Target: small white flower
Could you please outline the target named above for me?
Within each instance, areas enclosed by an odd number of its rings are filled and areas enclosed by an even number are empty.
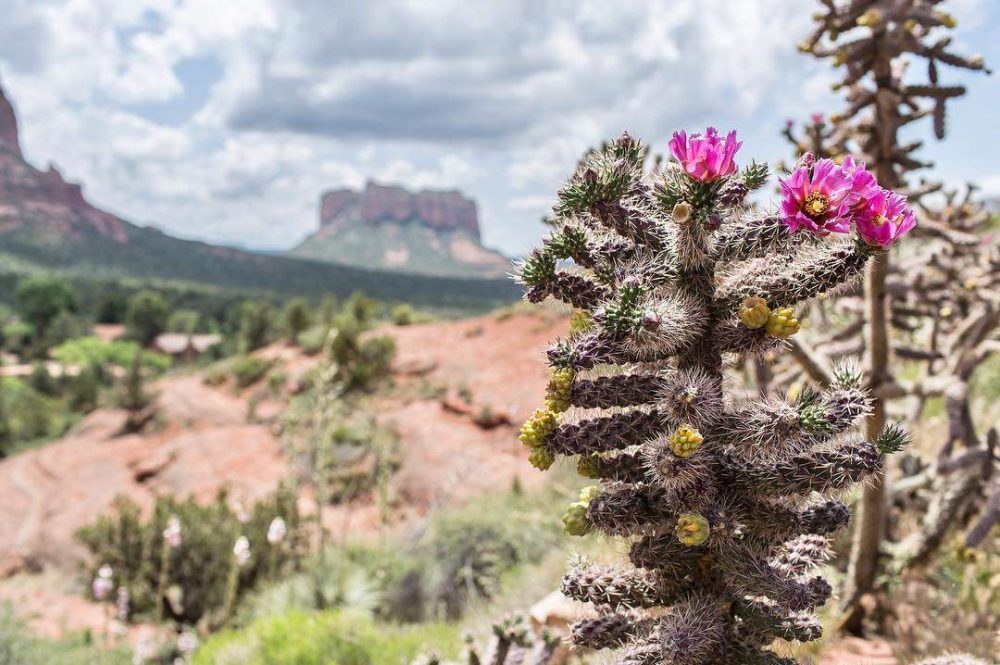
[[[180,653],[186,656],[194,652],[200,642],[195,632],[189,629],[186,629],[181,632],[177,639],[177,648]]]
[[[168,520],[167,526],[163,533],[163,537],[166,544],[169,548],[176,549],[181,545],[182,541],[181,523],[176,515],[172,515]]]
[[[240,535],[234,544],[233,553],[237,560],[239,566],[245,566],[249,561],[251,557],[250,546],[249,542],[246,536]]]
[[[242,524],[246,524],[250,519],[250,515],[246,510],[242,502],[236,500],[232,505],[232,509],[235,514],[238,521]]]
[[[92,583],[92,591],[95,599],[99,601],[104,600],[113,588],[113,583],[112,579],[113,573],[111,566],[107,565],[103,565],[99,570],[97,575]]]
[[[282,517],[278,516],[273,519],[269,526],[267,534],[267,541],[272,545],[282,542],[287,534],[287,527],[285,522]]]

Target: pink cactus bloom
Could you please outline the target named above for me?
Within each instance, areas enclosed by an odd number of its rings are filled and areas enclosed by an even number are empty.
[[[891,247],[897,239],[916,226],[915,214],[908,208],[906,197],[887,189],[880,189],[877,193],[867,200],[857,216],[855,222],[858,233],[867,244],[884,249]]]
[[[832,233],[849,233],[851,224],[851,207],[857,204],[858,199],[854,193],[853,184],[857,174],[849,173],[829,159],[813,160],[811,153],[806,153],[796,166],[795,171],[786,179],[778,178],[783,195],[781,210],[784,223],[792,234],[804,229],[816,236],[823,237]]]
[[[813,113],[811,116],[811,120],[813,124],[817,125],[825,123],[824,115],[821,113]]]
[[[672,154],[680,163],[685,172],[695,180],[706,183],[714,182],[727,177],[736,172],[737,166],[733,158],[742,145],[737,139],[735,131],[729,132],[725,139],[721,138],[714,127],[708,127],[704,136],[700,134],[692,134],[689,138],[684,131],[674,133],[669,145]]]
[[[874,174],[868,171],[864,162],[856,163],[851,155],[847,155],[842,164],[842,168],[845,174],[849,176],[852,181],[851,186],[852,190],[851,194],[855,198],[851,205],[856,206],[873,197],[881,191],[881,187],[879,186]]]

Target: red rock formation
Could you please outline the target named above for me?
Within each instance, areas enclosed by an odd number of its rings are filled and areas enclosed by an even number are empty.
[[[450,231],[462,231],[478,241],[480,234],[476,204],[455,191],[433,191],[427,190],[411,193],[401,187],[380,185],[369,182],[361,193],[348,189],[326,192],[321,198],[321,226],[337,226],[350,223],[372,224],[418,222],[435,230]]]
[[[36,169],[24,161],[19,143],[17,120],[12,106],[0,88],[0,233],[13,231],[27,224],[36,224],[35,232],[76,236],[83,232],[97,233],[124,245],[129,239],[126,223],[118,218],[94,207],[84,199],[80,185],[66,181],[58,170],[52,165],[44,172]]]
[[[6,149],[10,150],[19,157],[22,155],[19,143],[17,123],[16,117],[12,106],[4,94],[2,87],[0,87],[0,150]]]

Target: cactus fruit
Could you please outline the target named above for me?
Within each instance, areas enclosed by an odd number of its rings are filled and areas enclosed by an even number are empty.
[[[845,525],[850,513],[835,496],[882,468],[884,454],[902,447],[907,437],[895,427],[869,442],[851,432],[856,420],[869,413],[870,400],[855,369],[835,368],[830,386],[792,398],[737,399],[726,395],[723,355],[771,353],[799,328],[794,311],[813,297],[854,280],[884,245],[849,236],[874,195],[884,193],[864,167],[844,159],[840,165],[807,159],[786,193],[786,214],[753,217],[741,201],[748,191],[765,185],[766,170],[756,163],[740,171],[734,160],[740,141],[711,129],[703,135],[675,134],[670,146],[676,160],[651,173],[643,172],[641,145],[627,134],[588,155],[560,192],[554,215],[555,236],[573,236],[575,256],[567,257],[565,240],[548,239],[523,267],[521,277],[533,301],[542,292],[586,311],[586,328],[576,327],[548,351],[554,371],[543,408],[525,424],[520,438],[546,466],[553,456],[576,456],[580,475],[597,479],[562,516],[566,531],[579,537],[596,532],[630,541],[630,568],[576,564],[564,578],[563,593],[596,606],[600,613],[575,624],[571,637],[579,647],[620,649],[620,663],[790,663],[765,648],[775,639],[815,640],[822,630],[811,613],[828,599],[832,588],[813,571],[830,554],[826,538]],[[808,205],[794,197],[810,189],[815,168],[846,187]],[[600,286],[582,305],[577,291],[552,286],[565,277]],[[566,258],[578,265],[568,272]]]

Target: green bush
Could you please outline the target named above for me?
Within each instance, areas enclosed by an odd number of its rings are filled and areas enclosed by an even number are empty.
[[[75,292],[62,278],[46,275],[32,275],[23,278],[18,282],[15,292],[17,310],[23,320],[28,323],[39,337],[44,336],[49,324],[62,312],[76,312],[77,304]]]
[[[242,304],[240,309],[239,330],[238,336],[239,340],[239,350],[244,353],[249,353],[268,344],[270,340],[273,314],[271,304],[264,302],[257,302],[247,301]]]
[[[102,565],[110,565],[114,572],[113,583],[129,587],[133,614],[151,616],[157,610],[159,597],[163,596],[167,615],[181,622],[194,624],[203,617],[218,618],[226,603],[227,581],[232,568],[234,543],[241,534],[249,540],[251,552],[250,562],[239,570],[237,597],[264,580],[278,575],[299,560],[305,544],[294,491],[283,487],[270,497],[254,506],[245,523],[228,504],[224,492],[211,505],[203,506],[190,499],[182,501],[170,496],[158,498],[151,519],[143,523],[139,507],[128,499],[118,499],[114,513],[100,518],[93,524],[80,530],[76,535],[91,554],[87,574],[91,580]],[[161,588],[161,566],[164,543],[163,532],[171,516],[177,516],[181,526],[181,544],[170,553],[166,587]],[[286,538],[278,544],[268,543],[267,534],[273,518],[281,516],[288,528]]]
[[[157,336],[165,331],[170,314],[170,307],[166,300],[158,291],[146,290],[137,293],[130,299],[125,319],[126,335],[144,345],[150,344]]]
[[[308,355],[315,355],[321,352],[326,342],[327,337],[330,331],[330,325],[319,324],[310,327],[302,332],[298,336],[298,343],[303,352]]]
[[[60,435],[68,428],[74,418],[68,412],[62,399],[41,394],[23,381],[15,378],[2,379],[2,387],[0,397],[5,403],[9,433],[8,451],[19,445]]]
[[[94,336],[86,336],[64,342],[52,350],[52,358],[65,364],[104,366],[109,365],[126,368],[131,364],[134,357],[141,349],[137,342],[125,340],[104,341]],[[166,355],[145,350],[142,354],[143,365],[147,368],[162,372],[170,367],[171,359]]]
[[[283,326],[287,340],[293,344],[297,342],[299,335],[309,327],[311,323],[311,316],[309,306],[306,300],[302,298],[297,298],[288,302],[285,307],[283,314]]]
[[[253,385],[265,377],[273,366],[273,362],[268,360],[248,355],[241,355],[231,359],[228,363],[228,368],[230,373],[234,379],[237,388],[243,389]]]
[[[412,626],[379,625],[363,614],[346,611],[328,611],[316,613],[292,612],[285,615],[260,619],[244,630],[221,633],[211,638],[195,653],[192,665],[391,665],[409,663],[424,650],[426,644],[434,644],[447,657],[454,656],[461,641],[456,626],[437,623]]]
[[[415,314],[412,306],[406,304],[402,304],[393,308],[391,312],[391,316],[393,323],[399,326],[403,326],[410,325],[414,322]]]

